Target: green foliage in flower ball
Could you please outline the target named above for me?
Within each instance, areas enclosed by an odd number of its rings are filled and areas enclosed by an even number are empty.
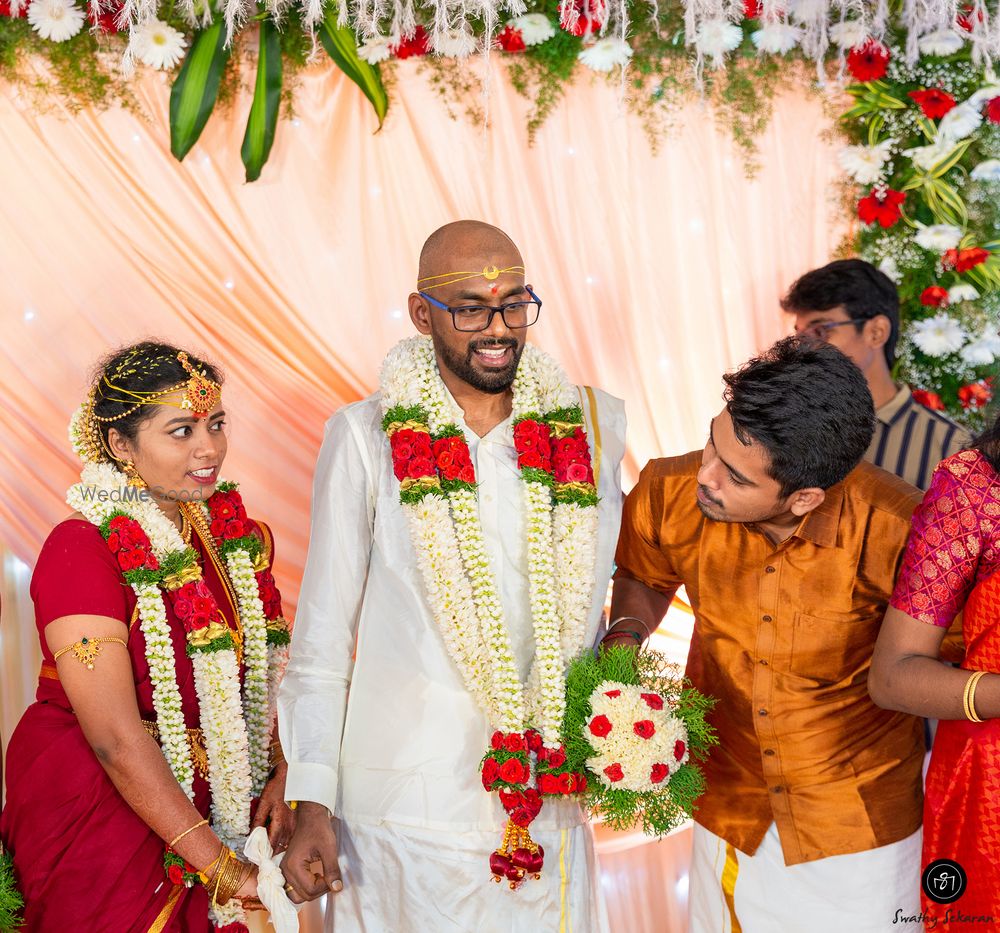
[[[16,886],[12,856],[0,847],[0,933],[10,933],[22,926],[23,922],[20,918],[20,913],[23,908],[23,900]]]
[[[663,836],[692,816],[698,797],[705,791],[705,780],[698,765],[718,741],[714,730],[704,719],[716,702],[690,686],[678,669],[657,652],[636,650],[627,646],[610,646],[596,654],[588,652],[571,663],[567,676],[566,705],[561,737],[566,749],[568,769],[586,774],[588,783],[584,804],[614,830],[626,830],[638,824],[648,836]],[[585,727],[591,715],[590,699],[597,686],[606,681],[637,686],[662,696],[669,703],[676,701],[676,708],[671,710],[686,726],[690,757],[658,791],[644,793],[608,788],[587,768],[587,760],[596,754],[585,736]]]

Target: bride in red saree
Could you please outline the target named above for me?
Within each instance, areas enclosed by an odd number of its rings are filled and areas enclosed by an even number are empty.
[[[923,501],[914,514],[912,531],[900,576],[879,636],[869,677],[869,691],[878,705],[940,720],[926,777],[922,870],[940,858],[958,862],[968,880],[964,893],[952,902],[940,894],[933,900],[933,878],[922,889],[922,918],[927,929],[1000,929],[1000,631],[1000,423],[978,440],[976,447],[950,456],[939,465]],[[960,612],[966,652],[960,668],[939,661],[939,648],[949,625]],[[949,872],[947,880],[954,884],[957,876]]]
[[[13,856],[27,931],[236,931],[244,928],[245,910],[258,908],[255,868],[238,857],[251,826],[266,825],[273,846],[286,845],[295,817],[283,801],[285,767],[274,730],[274,696],[287,654],[288,633],[271,572],[274,551],[268,528],[248,518],[236,487],[218,480],[227,447],[219,374],[213,367],[166,344],[142,343],[118,352],[103,364],[88,398],[75,417],[70,434],[86,467],[66,500],[78,511],[53,529],[39,555],[30,586],[43,655],[37,694],[11,738],[6,763],[7,797],[0,821],[0,839]]]

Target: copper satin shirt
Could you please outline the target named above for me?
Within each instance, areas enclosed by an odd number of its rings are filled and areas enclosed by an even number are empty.
[[[901,840],[919,829],[922,812],[921,768],[925,745],[919,718],[877,708],[868,696],[866,681],[874,644],[905,549],[912,511],[921,499],[914,487],[864,462],[841,483],[828,490],[824,503],[805,517],[794,534],[777,547],[751,525],[704,519],[695,500],[701,451],[680,457],[650,461],[626,501],[617,555],[618,577],[631,577],[669,596],[683,583],[696,618],[686,671],[695,686],[719,701],[709,718],[720,740],[703,767],[708,786],[696,812],[696,821],[747,854],[755,852],[772,820],[777,825],[787,865],[869,849]]]

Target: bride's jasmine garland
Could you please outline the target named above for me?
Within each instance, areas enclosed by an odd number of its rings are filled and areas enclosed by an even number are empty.
[[[504,841],[489,862],[496,881],[506,876],[513,887],[541,870],[543,854],[526,829],[541,810],[544,795],[566,796],[584,789],[577,775],[565,771],[566,756],[559,737],[565,708],[566,661],[580,652],[592,598],[598,497],[577,393],[553,359],[531,346],[525,347],[513,387],[514,441],[524,487],[530,604],[536,652],[527,685],[520,682],[502,605],[483,536],[474,469],[461,424],[463,415],[441,381],[430,339],[419,337],[400,342],[386,357],[381,374],[383,428],[390,441],[394,470],[432,614],[463,680],[496,731],[480,766],[485,790],[497,793],[509,819]]]
[[[280,664],[288,642],[287,628],[280,616],[280,599],[262,557],[260,542],[247,518],[235,484],[222,484],[205,505],[185,511],[223,558],[236,596],[244,637],[246,672],[244,689],[241,694],[237,645],[213,595],[203,581],[194,550],[184,543],[176,527],[149,496],[123,495],[125,476],[108,463],[87,463],[66,501],[100,529],[128,584],[136,591],[139,622],[145,640],[160,744],[172,771],[189,798],[193,799],[193,769],[164,600],[168,598],[186,633],[186,653],[191,657],[209,768],[213,829],[228,846],[238,850],[249,831],[251,798],[263,788],[268,774],[268,747],[274,697],[280,674],[268,670],[269,654]],[[216,925],[244,921],[242,907],[235,901],[209,911]],[[164,868],[172,882],[187,884],[192,880],[186,866],[178,873],[178,855],[167,850]],[[264,598],[274,617],[268,621]]]

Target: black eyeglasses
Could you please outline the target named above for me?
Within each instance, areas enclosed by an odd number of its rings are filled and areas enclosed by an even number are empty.
[[[866,319],[852,318],[846,321],[818,323],[805,328],[800,332],[800,336],[804,336],[819,340],[825,340],[828,332],[832,329],[850,324],[863,323]]]
[[[507,329],[521,329],[532,325],[538,321],[542,302],[533,291],[530,285],[526,285],[524,289],[530,296],[530,300],[524,300],[508,302],[496,307],[488,305],[471,305],[449,306],[422,291],[417,293],[435,307],[451,314],[455,329],[465,332],[475,332],[487,330],[491,326],[494,316],[499,313]]]

